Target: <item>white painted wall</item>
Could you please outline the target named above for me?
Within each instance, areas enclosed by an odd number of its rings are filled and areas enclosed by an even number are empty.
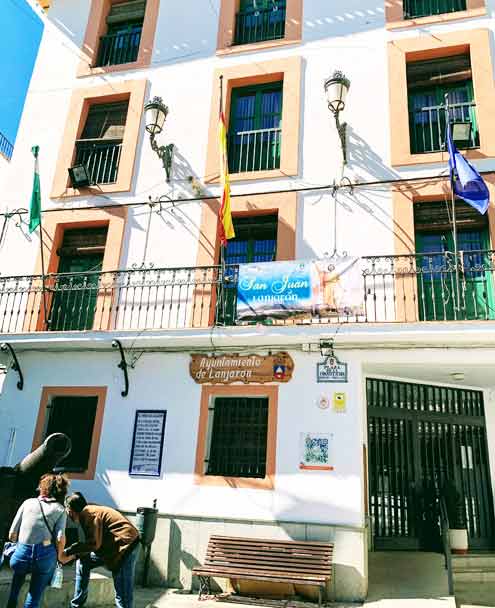
[[[358,400],[359,366],[349,357],[351,383],[347,385],[316,384],[316,363],[320,358],[313,354],[293,353],[295,368],[293,379],[279,388],[275,491],[199,486],[193,482],[201,388],[189,376],[189,355],[183,354],[149,353],[142,356],[130,374],[130,392],[127,398],[121,398],[123,380],[116,353],[79,353],[44,353],[41,365],[39,353],[23,353],[22,366],[26,381],[24,391],[16,390],[16,373],[9,372],[0,400],[0,445],[6,445],[10,427],[18,429],[13,461],[17,462],[30,450],[37,416],[42,386],[108,386],[96,475],[95,481],[73,481],[72,488],[82,490],[93,501],[117,504],[120,509],[134,511],[139,505],[151,505],[153,498],[157,498],[161,512],[185,515],[363,525],[361,475],[362,460],[361,405]],[[167,409],[162,478],[158,479],[130,478],[128,473],[135,409]],[[326,432],[331,434],[331,463],[336,469],[331,472],[299,471],[299,444],[300,432]],[[332,398],[333,391],[346,390],[348,409],[346,415],[320,409],[316,402],[322,393]]]

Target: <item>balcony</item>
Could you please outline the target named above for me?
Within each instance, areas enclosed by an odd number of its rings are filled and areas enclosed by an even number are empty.
[[[13,145],[0,131],[0,154],[1,154],[8,160],[10,160],[12,156],[13,152]]]
[[[279,1],[274,3],[272,7],[261,9],[252,9],[238,12],[236,16],[234,43],[235,45],[250,44],[258,42],[275,40],[284,38],[285,34],[286,7],[285,1]]]
[[[404,0],[403,8],[404,14],[404,19],[410,19],[448,13],[466,10],[466,0]]]
[[[229,134],[228,143],[228,157],[229,169],[231,173],[238,173],[277,169],[280,165],[281,136],[282,134],[281,128],[271,128],[267,129],[251,130],[237,132]]]
[[[75,164],[82,164],[86,165],[90,178],[91,184],[108,184],[116,182],[121,154],[122,144],[122,140],[114,140],[108,139],[102,140],[87,139],[76,141],[76,155]]]
[[[97,60],[95,67],[99,67],[124,64],[137,61],[141,37],[142,28],[136,28],[127,32],[121,32],[110,34],[100,37],[100,42]]]
[[[0,333],[9,334],[40,331],[123,330],[204,328],[214,325],[240,325],[256,322],[272,325],[353,323],[376,323],[487,320],[495,320],[494,276],[495,268],[495,250],[460,252],[457,265],[452,253],[364,257],[359,260],[359,284],[355,287],[361,295],[362,313],[352,314],[327,308],[286,318],[256,318],[246,321],[237,320],[237,300],[238,266],[229,266],[223,275],[219,266],[133,270],[46,275],[44,282],[41,276],[22,276],[0,277]]]
[[[446,130],[445,111],[445,106],[441,105],[429,106],[423,107],[409,112],[411,145],[411,153],[416,154],[441,151],[445,149],[445,134]],[[469,141],[461,142],[456,142],[459,148],[474,148],[479,147],[479,135],[476,125],[475,102],[465,102],[463,103],[449,104],[451,119],[455,122],[470,122],[472,126]]]

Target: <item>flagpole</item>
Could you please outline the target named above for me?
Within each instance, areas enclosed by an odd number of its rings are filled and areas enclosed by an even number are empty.
[[[458,248],[456,217],[456,204],[454,186],[454,177],[453,170],[450,170],[451,205],[452,205],[453,242],[454,246],[455,275],[456,291],[456,301],[454,304],[454,311],[456,317],[459,310],[460,312],[460,292],[459,271]],[[445,101],[446,123],[446,128],[450,131],[450,111],[449,107],[448,94],[446,93],[444,97]]]
[[[45,266],[44,253],[43,230],[41,217],[42,213],[40,208],[39,224],[40,238],[40,255],[41,261],[42,283],[42,291],[43,305],[44,321],[45,329],[48,329],[48,317],[46,296],[45,277]]]
[[[225,291],[226,271],[225,262],[225,246],[221,241],[220,246],[220,268],[222,280],[222,312],[225,313],[226,294]],[[220,91],[219,96],[219,117],[221,117],[223,110],[223,76],[222,73],[219,77],[219,87]]]

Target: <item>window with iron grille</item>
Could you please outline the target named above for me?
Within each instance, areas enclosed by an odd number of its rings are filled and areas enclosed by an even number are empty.
[[[264,478],[266,474],[267,444],[268,415],[269,403],[268,398],[238,397],[215,397],[209,412],[209,418],[210,438],[209,453],[206,460],[206,475],[251,478]]]
[[[281,81],[251,87],[235,88],[232,93],[228,140],[228,157],[229,169],[231,173],[249,172],[276,169],[280,168],[281,144],[282,92],[283,83]]]
[[[137,61],[146,7],[146,0],[133,0],[112,5],[106,20],[107,24],[107,33],[100,38],[96,67],[103,66],[118,65]]]
[[[47,407],[47,415],[45,437],[53,433],[64,433],[71,439],[72,447],[70,454],[58,464],[57,470],[72,472],[85,472],[88,468],[98,401],[98,396],[70,396],[53,396]]]
[[[446,118],[445,100],[447,96],[449,107],[449,121],[464,123],[470,128],[466,141],[455,141],[458,148],[474,148],[479,146],[479,138],[470,57],[469,53],[427,61],[409,62],[407,66],[407,78],[409,109],[410,145],[412,154],[442,151],[445,147]]]
[[[75,165],[84,164],[87,168],[92,184],[108,184],[117,182],[117,178],[128,108],[128,101],[108,104],[95,104],[90,107],[84,128],[80,139],[76,141],[76,150]]]
[[[234,44],[238,45],[243,44],[249,44],[263,41],[283,39],[285,35],[286,5],[286,0],[241,0],[239,10],[236,16]]]
[[[403,10],[404,12],[404,19],[409,19],[427,16],[443,14],[466,10],[466,0],[404,0]]]

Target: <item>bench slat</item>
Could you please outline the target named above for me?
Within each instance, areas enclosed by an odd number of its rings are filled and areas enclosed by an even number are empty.
[[[238,557],[234,556],[224,557],[218,556],[215,560],[208,559],[204,561],[205,565],[212,566],[223,564],[232,564],[236,563],[241,564],[245,564],[248,568],[250,564],[261,565],[268,568],[278,567],[278,569],[282,568],[293,569],[324,570],[329,570],[331,567],[331,562],[314,564],[303,561],[277,560],[270,560],[262,559],[256,560],[255,558],[249,559],[240,556]]]
[[[292,576],[282,571],[275,572],[249,571],[243,569],[223,568],[196,568],[192,571],[194,575],[198,575],[215,576],[227,578],[250,578],[268,580],[276,580],[283,582],[290,580],[292,582],[310,584],[309,581],[314,581],[315,584],[323,583],[329,578],[326,576],[304,575]]]
[[[224,542],[232,542],[248,544],[265,543],[274,545],[279,544],[279,545],[294,546],[300,545],[302,546],[311,547],[311,546],[328,549],[333,544],[329,542],[315,541],[283,540],[278,540],[262,538],[226,537],[228,536],[212,535],[210,538],[210,542],[218,540]]]

